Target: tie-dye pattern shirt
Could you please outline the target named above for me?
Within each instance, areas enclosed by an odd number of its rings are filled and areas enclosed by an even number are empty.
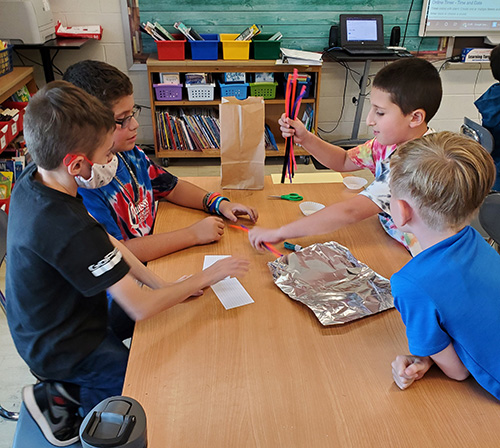
[[[390,190],[389,186],[390,174],[390,158],[393,153],[397,149],[397,145],[382,145],[374,138],[348,151],[348,156],[358,167],[369,169],[376,178],[361,194],[367,197],[375,203],[382,211],[379,215],[379,220],[387,233],[407,248],[413,256],[419,253],[421,249],[419,242],[413,234],[400,231],[394,223],[390,214]]]
[[[167,197],[177,184],[178,179],[150,160],[143,151],[136,146],[132,150],[119,153],[118,159],[119,163],[115,178],[106,186],[94,190],[78,188],[78,192],[83,197],[84,205],[92,216],[105,227],[108,233],[119,240],[128,240],[132,238],[149,235],[152,231],[156,213],[155,201]],[[138,192],[132,176],[129,171],[129,166],[138,181]],[[127,166],[120,156],[127,162]]]

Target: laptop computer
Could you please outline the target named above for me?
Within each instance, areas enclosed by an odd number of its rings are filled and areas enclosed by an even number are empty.
[[[362,55],[366,54],[375,55],[385,55],[394,54],[394,50],[386,48],[384,44],[383,21],[383,16],[380,14],[367,15],[355,14],[341,14],[339,17],[340,23],[339,27],[340,31],[340,43],[343,50],[352,55]]]

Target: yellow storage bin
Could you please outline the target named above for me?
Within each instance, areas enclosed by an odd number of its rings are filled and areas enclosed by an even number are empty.
[[[251,41],[235,41],[235,39],[239,34],[220,34],[220,41],[222,42],[223,54],[223,60],[249,60],[250,46]]]

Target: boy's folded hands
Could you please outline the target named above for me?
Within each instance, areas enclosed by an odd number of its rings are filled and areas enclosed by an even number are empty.
[[[408,355],[399,355],[392,363],[392,372],[393,378],[398,387],[403,390],[409,387],[414,381],[422,378],[432,365],[434,361],[429,357],[419,357]]]

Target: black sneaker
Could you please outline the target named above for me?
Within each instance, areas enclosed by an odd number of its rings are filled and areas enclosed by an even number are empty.
[[[59,383],[41,382],[35,385],[27,386],[23,388],[23,400],[27,409],[47,440],[52,444],[56,446],[67,446],[79,441],[79,428],[83,419],[78,413],[79,404],[69,395]]]

